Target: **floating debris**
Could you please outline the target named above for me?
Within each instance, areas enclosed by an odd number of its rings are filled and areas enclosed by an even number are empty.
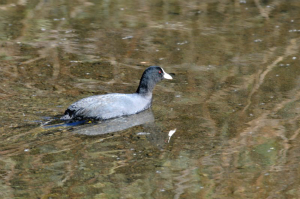
[[[122,38],[123,40],[128,39],[132,39],[134,37],[132,36],[127,36]]]
[[[168,144],[170,140],[173,135],[176,131],[178,129],[173,129],[175,130],[170,130],[168,135],[169,137],[168,142]]]
[[[262,40],[261,39],[257,39],[253,41],[257,43],[258,42],[262,42]]]
[[[178,42],[177,45],[183,45],[188,43],[188,41],[183,41],[185,42]]]
[[[137,135],[149,135],[151,133],[145,132],[141,132],[137,133]]]

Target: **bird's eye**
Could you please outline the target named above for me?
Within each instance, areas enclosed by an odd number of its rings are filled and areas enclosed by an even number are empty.
[[[159,71],[160,75],[162,72],[160,69]]]

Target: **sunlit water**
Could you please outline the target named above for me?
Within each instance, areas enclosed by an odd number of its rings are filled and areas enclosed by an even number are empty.
[[[0,152],[0,198],[299,198],[300,138],[299,114],[300,110],[300,17],[300,1],[223,0],[191,1],[90,1],[0,1],[0,133],[1,137]],[[149,65],[161,65],[166,72],[175,74],[173,81],[162,81],[155,87],[152,110],[133,117],[126,117],[100,123],[69,126],[60,125],[57,119],[71,103],[87,96],[109,93],[135,93],[143,70]],[[169,138],[168,132],[175,129],[175,133]],[[44,125],[55,125],[48,128]]]

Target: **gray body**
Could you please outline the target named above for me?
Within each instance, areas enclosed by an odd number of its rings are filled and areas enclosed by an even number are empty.
[[[74,103],[68,107],[69,111],[74,112],[73,118],[84,116],[84,118],[104,119],[108,119],[122,116],[135,114],[144,110],[150,108],[152,99],[152,94],[144,96],[137,93],[129,94],[125,94],[113,93],[115,94],[98,95],[84,98]],[[69,115],[65,115],[62,119],[71,119]]]

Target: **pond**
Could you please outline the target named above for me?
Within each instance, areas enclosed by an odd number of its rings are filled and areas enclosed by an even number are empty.
[[[85,0],[43,1],[8,0],[0,2],[0,162],[0,198],[225,198],[300,198],[300,148],[300,58],[299,54],[300,40],[300,2],[295,0],[288,1],[272,0],[224,0],[182,1],[174,0],[134,1],[89,1]],[[112,93],[132,93],[136,91],[143,71],[150,65],[159,65],[168,73],[173,74],[173,80],[164,80],[154,87],[152,109],[133,116],[74,126],[65,125],[59,119],[71,103],[88,96]]]

